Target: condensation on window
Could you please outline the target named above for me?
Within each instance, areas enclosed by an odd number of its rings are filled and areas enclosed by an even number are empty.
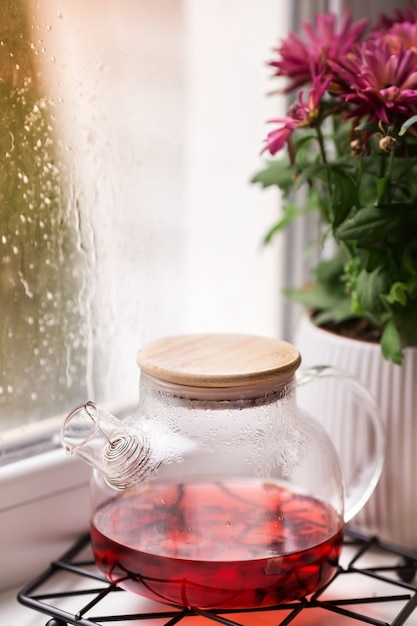
[[[181,272],[181,179],[183,110],[181,96],[183,85],[179,0],[101,0],[1,0],[0,13],[0,431],[63,413],[89,398],[99,401],[119,401],[135,395],[138,373],[134,356],[147,332],[145,320],[152,319],[155,332],[164,333],[164,319],[157,293],[163,290],[170,303],[170,318],[180,315],[180,298],[173,291],[174,280]]]

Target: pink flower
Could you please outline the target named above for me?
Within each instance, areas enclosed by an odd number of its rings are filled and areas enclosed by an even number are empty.
[[[383,13],[380,17],[379,23],[375,30],[377,31],[381,31],[390,29],[394,24],[405,22],[413,23],[417,22],[417,14],[416,10],[411,7],[406,7],[402,9],[396,9],[395,12],[394,17],[389,16]],[[414,4],[417,5],[417,1],[414,0]]]
[[[291,80],[289,86],[282,92],[287,93],[300,86],[310,83],[312,79],[311,64],[314,66],[314,75],[326,73],[328,69],[328,61],[345,57],[356,43],[360,41],[368,25],[368,19],[363,19],[352,24],[352,20],[348,12],[344,15],[339,32],[337,30],[335,14],[317,14],[313,24],[307,23],[303,24],[307,44],[297,35],[292,32],[275,51],[279,58],[270,62],[269,65],[276,68],[275,76],[288,76]]]
[[[275,129],[268,134],[266,140],[266,144],[262,151],[262,152],[269,151],[271,155],[274,155],[282,149],[289,140],[294,130],[300,127],[300,122],[289,116],[286,117],[268,120],[272,123],[282,124],[279,128]]]
[[[332,71],[339,77],[342,90],[340,97],[354,107],[347,116],[360,118],[368,116],[369,120],[377,122],[381,121],[387,124],[404,121],[416,112],[417,96],[417,66],[415,53],[412,49],[406,50],[401,47],[397,53],[393,53],[390,44],[385,40],[378,42],[370,41],[362,45],[357,55],[347,58],[344,62],[332,63]]]
[[[379,33],[378,35],[380,39],[388,44],[392,52],[396,54],[400,53],[401,49],[408,50],[413,50],[416,60],[417,58],[417,22],[412,23],[408,22],[400,22],[402,23],[395,24],[388,30],[384,33]]]
[[[265,145],[262,152],[269,151],[271,155],[275,155],[279,151],[287,144],[289,144],[293,132],[301,128],[316,126],[320,118],[320,104],[330,82],[330,77],[324,78],[321,74],[313,79],[313,84],[308,94],[308,99],[305,103],[303,91],[300,91],[298,101],[293,103],[286,117],[273,119],[268,122],[279,124],[279,127],[270,132],[267,136]]]

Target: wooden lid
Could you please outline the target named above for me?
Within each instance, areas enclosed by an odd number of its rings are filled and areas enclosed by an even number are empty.
[[[137,362],[143,372],[161,381],[194,387],[222,388],[227,387],[238,387],[261,384],[275,381],[279,382],[290,379],[302,360],[299,353],[290,343],[273,338],[236,334],[192,334],[167,337],[150,343],[138,352]]]

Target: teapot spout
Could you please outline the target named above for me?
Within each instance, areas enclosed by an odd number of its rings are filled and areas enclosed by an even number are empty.
[[[61,430],[61,441],[68,455],[75,455],[102,473],[106,482],[115,489],[122,490],[148,478],[158,465],[153,458],[149,439],[142,431],[124,423],[104,409],[97,407],[93,402],[89,401],[87,403],[77,406],[67,415]]]

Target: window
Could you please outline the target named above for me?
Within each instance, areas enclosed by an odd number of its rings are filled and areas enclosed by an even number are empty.
[[[158,336],[191,331],[233,331],[279,334],[279,270],[277,247],[263,248],[260,240],[276,215],[277,196],[249,185],[249,179],[259,166],[259,151],[266,129],[265,120],[276,113],[277,101],[265,97],[270,87],[265,61],[273,44],[286,30],[287,4],[273,0],[210,0],[5,0],[0,8],[1,111],[4,128],[1,139],[5,160],[0,166],[1,219],[0,248],[0,388],[0,495],[0,526],[7,541],[2,549],[3,571],[0,588],[24,582],[57,555],[88,521],[88,468],[69,460],[60,448],[42,453],[62,420],[61,415],[89,396],[101,403],[122,404],[136,402],[138,389],[137,348]],[[20,461],[18,455],[24,442],[33,444]],[[4,197],[10,185],[14,191],[4,212]],[[26,552],[24,562],[16,558],[16,545]]]
[[[251,188],[248,180],[257,167],[268,107],[276,107],[264,97],[268,88],[263,63],[279,33],[279,9],[269,0],[254,10],[248,2],[199,2],[195,0],[123,0],[118,3],[77,0],[10,0],[2,3],[0,56],[3,69],[1,89],[3,123],[0,189],[4,202],[1,212],[0,255],[0,430],[3,442],[2,460],[14,459],[23,436],[29,441],[44,440],[56,426],[55,417],[87,398],[116,405],[136,400],[138,372],[134,357],[139,346],[157,336],[197,330],[235,330],[278,333],[278,276],[272,258],[276,251],[262,249],[260,241],[275,212],[276,197]],[[5,455],[5,446],[14,453]]]

